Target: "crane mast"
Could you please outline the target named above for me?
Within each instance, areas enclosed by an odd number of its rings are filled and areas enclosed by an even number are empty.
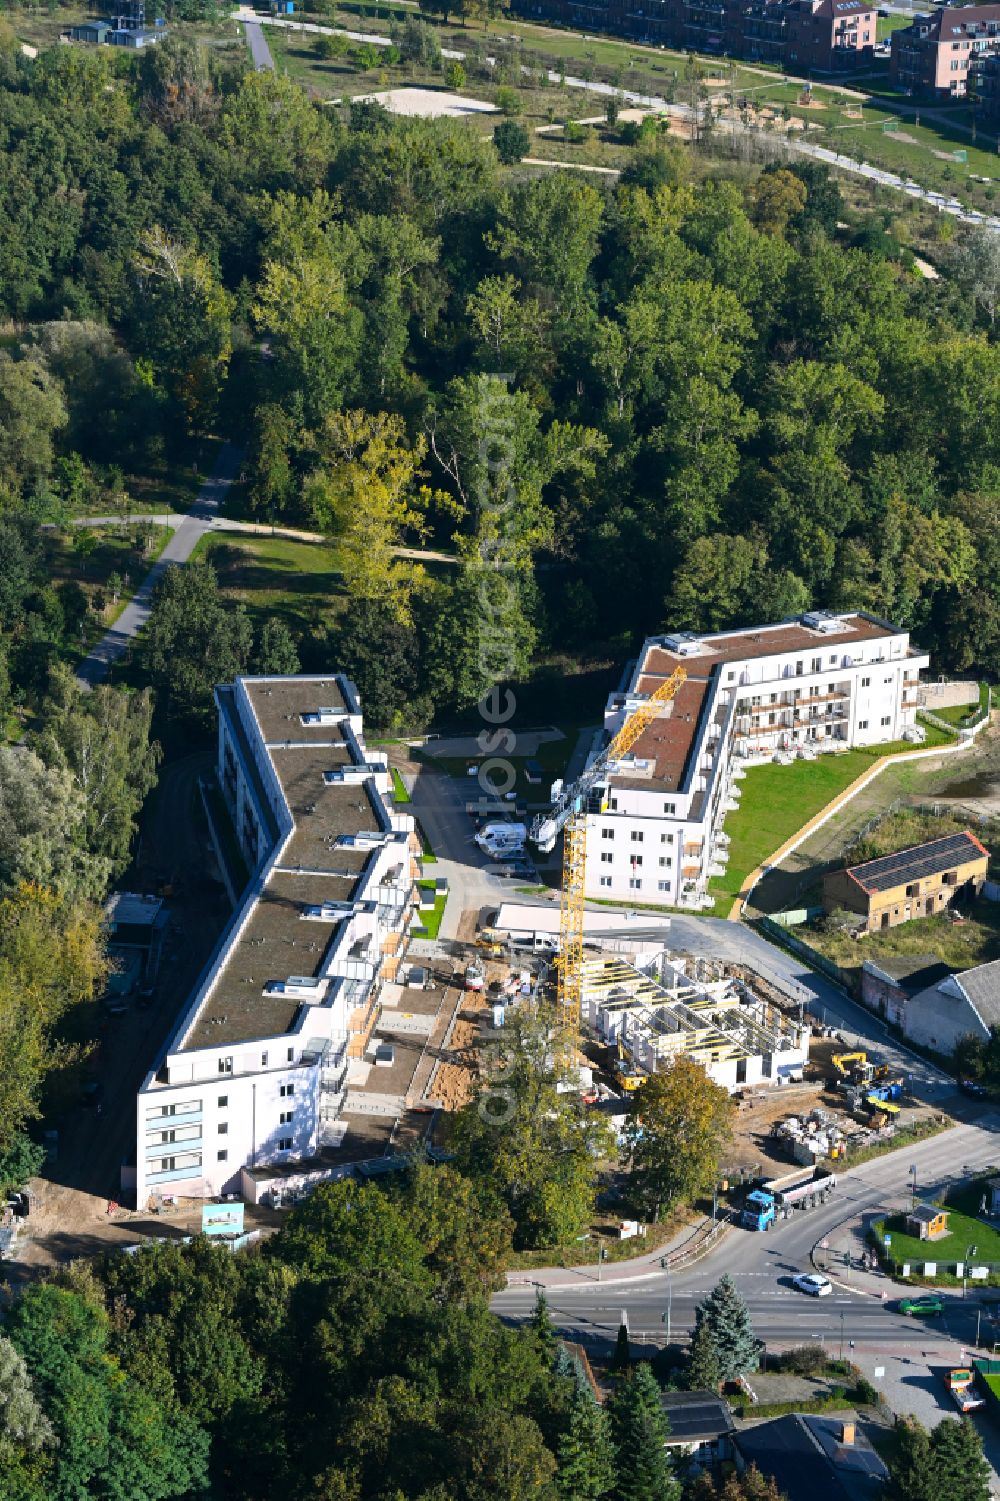
[[[551,851],[561,830],[564,837],[563,864],[560,911],[560,943],[558,963],[557,1016],[560,1032],[565,1039],[575,1041],[579,1028],[582,994],[588,799],[616,761],[624,757],[659,713],[661,707],[673,699],[688,675],[680,666],[629,714],[613,739],[575,783],[560,796],[549,814],[537,816],[531,827],[531,838],[543,852]]]

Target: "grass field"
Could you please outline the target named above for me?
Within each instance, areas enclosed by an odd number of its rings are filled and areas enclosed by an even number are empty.
[[[904,1261],[921,1262],[928,1260],[943,1263],[966,1262],[970,1247],[975,1246],[975,1264],[993,1263],[1000,1269],[1000,1230],[969,1213],[977,1208],[984,1190],[981,1184],[974,1184],[955,1197],[957,1202],[945,1204],[949,1216],[947,1236],[935,1241],[923,1241],[906,1233],[904,1215],[888,1217],[873,1227],[878,1238],[887,1232],[891,1237],[890,1257],[898,1264]]]
[[[411,799],[410,795],[406,788],[401,776],[397,768],[393,767],[390,770],[393,792],[393,796],[396,803],[401,804],[409,803]]]
[[[766,863],[776,850],[858,777],[868,771],[877,757],[916,749],[911,743],[898,742],[888,745],[855,750],[782,765],[772,763],[748,768],[745,779],[737,784],[741,791],[740,807],[728,815],[723,826],[730,839],[730,857],[726,874],[711,879],[708,892],[716,896],[716,911],[726,912],[748,874],[757,866]],[[948,734],[927,726],[927,746],[947,743]]]
[[[310,633],[329,623],[345,602],[335,549],[325,545],[267,536],[222,537],[214,534],[201,540],[194,556],[209,559],[218,574],[220,586],[229,597],[241,601],[255,620],[279,617],[296,634]]]
[[[56,585],[75,583],[84,591],[90,609],[79,645],[81,652],[86,651],[121,614],[135,590],[172,535],[170,527],[151,525],[148,549],[143,551],[144,538],[138,526],[121,528],[74,528],[69,532],[48,534],[45,544],[46,566],[50,580]],[[118,601],[114,601],[108,589],[108,581],[115,573],[121,581]]]
[[[799,931],[812,946],[850,974],[860,969],[863,960],[932,955],[953,970],[959,971],[1000,957],[1000,915],[995,904],[980,900],[963,923],[952,922],[945,914],[915,919],[886,930],[866,934],[858,941],[846,933],[829,931],[817,925]]]

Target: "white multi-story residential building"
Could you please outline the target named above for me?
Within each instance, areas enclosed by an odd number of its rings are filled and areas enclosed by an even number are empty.
[[[308,1160],[342,1135],[341,1115],[350,1060],[362,1057],[377,1018],[382,981],[395,979],[414,902],[413,819],[392,809],[386,757],[365,749],[357,691],[345,677],[243,678],[218,690],[218,772],[253,877],[183,1015],[139,1091],[137,1119],[136,1203],[143,1207],[156,1192],[211,1196],[240,1189],[241,1171]]]
[[[916,722],[918,673],[929,665],[929,656],[910,647],[908,632],[863,613],[839,614],[817,611],[771,626],[707,635],[681,633],[648,639],[606,707],[605,732],[614,734],[631,711],[681,665],[688,679],[613,771],[588,822],[586,894],[641,903],[696,906],[708,903],[705,891],[710,875],[724,872],[729,842],[722,828],[726,812],[738,806],[744,766],[778,757],[806,756],[903,739],[923,739]]]

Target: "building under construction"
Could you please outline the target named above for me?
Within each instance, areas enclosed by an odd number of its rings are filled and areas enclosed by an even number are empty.
[[[618,955],[603,955],[583,960],[582,1017],[605,1042],[623,1051],[638,1068],[653,1074],[684,1053],[702,1064],[713,1081],[731,1091],[744,1086],[800,1081],[808,1057],[810,1033],[808,1024],[791,1018],[752,991],[742,980],[728,975],[706,980],[691,978],[678,961],[662,952],[646,970]]]

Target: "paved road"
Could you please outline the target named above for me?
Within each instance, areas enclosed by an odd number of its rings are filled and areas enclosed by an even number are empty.
[[[259,20],[244,19],[246,37],[250,47],[251,55],[254,66],[257,71],[274,71],[273,59],[261,25]]]
[[[766,1235],[734,1228],[702,1262],[668,1276],[648,1257],[641,1266],[607,1266],[600,1284],[596,1267],[531,1272],[493,1298],[493,1309],[506,1320],[520,1322],[533,1308],[536,1282],[544,1285],[556,1328],[588,1345],[609,1349],[624,1314],[632,1335],[634,1352],[647,1353],[668,1342],[666,1318],[669,1309],[671,1341],[683,1344],[694,1323],[695,1309],[724,1271],[730,1273],[747,1302],[757,1331],[771,1351],[816,1341],[836,1355],[842,1346],[872,1378],[879,1367],[886,1374],[878,1379],[890,1402],[932,1424],[953,1411],[944,1398],[941,1371],[961,1362],[976,1338],[977,1299],[946,1291],[947,1314],[927,1326],[894,1311],[895,1288],[885,1279],[853,1273],[854,1285],[846,1285],[844,1269],[830,1268],[836,1286],[832,1296],[813,1300],[789,1286],[792,1275],[811,1268],[813,1248],[825,1239],[834,1258],[848,1241],[847,1227],[866,1214],[906,1204],[909,1166],[916,1163],[920,1190],[938,1192],[951,1180],[1000,1160],[1000,1115],[994,1112],[975,1125],[962,1125],[916,1147],[905,1148],[845,1174],[827,1206],[798,1213]],[[987,1316],[981,1326],[982,1349],[1000,1334]],[[986,1431],[987,1451],[996,1470],[1000,1452],[996,1437]]]
[[[212,528],[219,509],[231,484],[238,474],[242,456],[241,450],[227,443],[220,452],[213,474],[203,485],[192,509],[178,524],[173,536],[114,625],[101,639],[79,665],[76,675],[79,682],[87,688],[105,680],[112,666],[126,651],[148,620],[154,587],[168,567],[188,560],[201,538]]]

